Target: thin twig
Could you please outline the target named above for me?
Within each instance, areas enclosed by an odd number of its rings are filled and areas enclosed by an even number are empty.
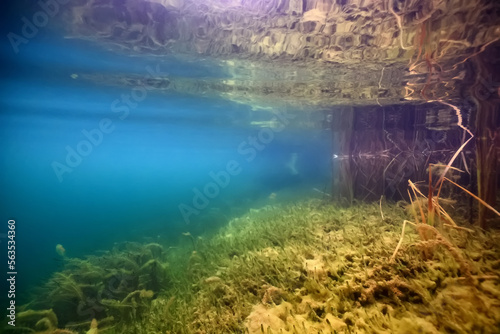
[[[396,248],[392,256],[391,257],[389,262],[393,262],[398,251],[403,241],[407,220],[404,220],[402,230],[401,236]]]
[[[483,200],[465,188],[461,186],[449,179],[445,177],[443,179],[449,182],[463,190],[471,196],[475,198],[477,200],[484,206],[491,210],[496,214],[499,216],[500,216],[500,212],[499,212],[494,208]]]
[[[383,221],[385,220],[384,215],[382,209],[382,204],[383,194],[380,198],[379,204],[380,210],[380,212],[382,220]]]
[[[467,140],[467,141],[463,143],[461,147],[457,150],[448,163],[441,176],[438,180],[436,184],[436,186],[439,186],[437,197],[439,197],[444,179],[447,172],[450,168],[456,158],[468,143],[468,142],[474,138],[474,135]]]
[[[455,229],[462,230],[466,231],[470,233],[474,233],[474,230],[463,227],[456,226],[448,224],[443,224],[443,226],[450,227]]]

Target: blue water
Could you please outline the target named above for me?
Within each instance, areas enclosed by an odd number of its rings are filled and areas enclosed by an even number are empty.
[[[303,198],[317,194],[312,188],[328,189],[330,182],[330,133],[321,129],[305,130],[284,121],[279,131],[250,125],[251,121],[268,121],[278,116],[300,121],[304,114],[287,107],[256,111],[250,106],[214,98],[169,94],[149,90],[132,104],[122,103],[122,94],[131,95],[131,86],[105,86],[81,78],[81,73],[148,76],[146,67],[155,68],[159,63],[162,70],[179,77],[214,78],[227,76],[223,68],[206,67],[173,59],[132,56],[111,52],[89,42],[65,39],[53,32],[42,32],[15,55],[8,44],[2,44],[1,56],[4,68],[0,86],[0,145],[1,233],[6,233],[8,218],[16,221],[17,288],[21,291],[41,282],[62,265],[55,249],[56,244],[64,245],[68,256],[82,256],[113,247],[114,243],[128,240],[175,243],[183,231],[190,231],[194,234],[209,233],[252,208]],[[294,171],[285,165],[295,158]],[[265,140],[252,147],[252,138],[260,139]],[[7,238],[2,234],[2,249]],[[268,197],[276,192],[276,199]]]

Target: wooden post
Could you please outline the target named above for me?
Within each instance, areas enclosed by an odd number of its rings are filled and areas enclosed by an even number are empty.
[[[332,174],[333,172],[332,192],[338,200],[348,205],[352,204],[354,194],[353,189],[352,160],[352,139],[353,131],[354,109],[352,106],[347,106],[342,108],[334,114],[332,125],[332,136],[334,151],[332,155]]]
[[[472,88],[472,94],[477,105],[475,142],[476,140],[477,180],[478,196],[491,206],[495,206],[496,200],[497,185],[499,173],[497,163],[497,156],[499,148],[500,126],[499,122],[500,104],[499,88],[500,78],[500,64],[498,60],[500,57],[500,43],[495,43],[489,47],[483,52],[474,57],[474,62],[476,73],[476,80]],[[487,224],[487,219],[490,213],[487,208],[479,203],[478,224],[481,228],[485,228]]]

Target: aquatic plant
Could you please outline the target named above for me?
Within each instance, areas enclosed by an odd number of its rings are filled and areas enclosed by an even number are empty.
[[[127,320],[136,320],[138,316],[147,309],[151,299],[153,298],[154,292],[151,290],[146,290],[137,290],[130,293],[122,300],[110,299],[105,299],[101,300],[101,304],[105,306],[109,309],[108,312],[113,317],[122,321]]]
[[[141,267],[139,270],[139,276],[138,287],[141,289],[150,290],[158,292],[167,287],[168,283],[167,265],[165,265],[154,259],[151,259],[143,265]]]
[[[190,289],[183,290],[183,295],[176,295],[176,303],[170,302],[168,311],[185,320],[186,326],[172,320],[162,329],[181,333],[218,332],[283,333],[309,333],[352,332],[370,328],[397,328],[409,317],[415,322],[408,327],[416,330],[432,325],[408,312],[397,315],[395,311],[419,305],[427,307],[432,303],[436,289],[442,288],[431,275],[440,275],[441,281],[448,275],[457,275],[452,261],[437,271],[425,263],[417,252],[414,260],[398,259],[390,266],[382,260],[387,254],[387,243],[392,237],[373,238],[373,235],[384,235],[396,227],[398,218],[403,213],[396,206],[384,204],[384,221],[375,218],[381,210],[382,204],[375,206],[363,205],[355,209],[340,209],[329,204],[310,202],[290,207],[274,207],[275,215],[268,211],[264,214],[255,212],[231,222],[229,226],[198,249],[196,275]],[[280,231],[289,238],[281,240],[279,236],[264,238],[270,232]],[[237,250],[235,254],[227,253],[226,249],[229,245]],[[294,234],[298,229],[304,233]],[[188,272],[196,267],[188,267]],[[155,303],[162,301],[161,296]],[[161,304],[167,304],[166,298]]]
[[[170,283],[166,253],[160,244],[148,244],[126,243],[126,245],[119,245],[109,252],[105,252],[102,256],[90,256],[85,259],[67,258],[65,262],[65,269],[60,272],[56,272],[40,291],[37,296],[25,308],[51,308],[58,316],[61,323],[69,326],[75,330],[88,329],[90,325],[86,319],[89,313],[93,314],[99,322],[104,321],[102,330],[122,324],[124,320],[133,320],[142,317],[144,312],[149,306],[151,299],[167,288]]]
[[[58,328],[58,320],[56,315],[52,309],[47,310],[27,310],[18,313],[16,319],[17,325],[14,327],[8,326],[2,333],[23,333],[46,334],[79,334],[71,329],[62,329]],[[85,333],[90,334],[97,334],[97,323],[94,318],[93,323],[94,327],[90,326],[90,330]]]
[[[409,198],[411,203],[410,208],[414,218],[414,222],[404,220],[400,239],[393,254],[389,262],[393,262],[402,243],[405,233],[406,224],[413,224],[419,234],[421,241],[415,244],[421,249],[425,259],[430,258],[437,246],[441,246],[448,251],[451,256],[460,265],[461,273],[469,284],[473,285],[476,283],[475,278],[471,273],[472,269],[468,261],[466,261],[460,250],[449,241],[440,230],[441,227],[447,227],[468,232],[475,232],[470,229],[458,226],[448,213],[440,204],[440,199],[439,199],[444,182],[446,181],[460,189],[477,200],[483,206],[489,209],[500,216],[500,213],[480,198],[465,188],[448,178],[445,174],[451,170],[462,172],[456,168],[452,167],[453,162],[467,144],[473,137],[472,135],[455,153],[447,165],[437,164],[429,164],[429,173],[428,196],[425,196],[411,180],[408,180],[410,191],[408,191]],[[434,186],[432,169],[441,168],[439,178]]]
[[[398,332],[398,327],[417,332],[471,331],[472,326],[493,333],[500,320],[500,306],[496,306],[498,283],[494,278],[499,273],[500,234],[478,231],[474,234],[453,227],[443,235],[438,225],[420,224],[424,230],[409,228],[411,219],[399,205],[383,201],[372,204],[357,203],[352,208],[341,208],[329,202],[313,200],[289,205],[276,205],[259,210],[253,210],[233,220],[213,236],[195,236],[197,250],[193,251],[191,242],[180,235],[179,245],[168,253],[168,267],[165,248],[135,244],[122,245],[100,256],[73,262],[71,278],[80,285],[82,280],[95,282],[95,274],[87,277],[77,269],[129,262],[120,258],[125,256],[136,263],[139,272],[134,274],[131,263],[123,272],[135,278],[130,281],[134,288],[125,289],[127,281],[116,281],[116,288],[121,285],[118,293],[102,299],[100,305],[106,310],[96,318],[101,333],[141,334],[158,333],[334,333],[381,331]],[[89,319],[67,327],[72,331],[85,334],[92,324]],[[139,271],[146,276],[160,277],[161,267],[168,278],[165,284],[157,284],[161,280],[140,279]],[[406,219],[406,232],[398,243],[397,233],[401,232],[399,221]],[[397,242],[399,250],[391,262],[386,261]],[[454,295],[467,310],[453,310],[450,305],[457,305]],[[119,268],[109,267],[106,273],[120,274]],[[474,278],[472,284],[463,285],[469,274]],[[145,289],[148,284],[159,287],[159,291]],[[485,316],[476,315],[476,309],[484,312]],[[420,239],[419,232],[426,236],[426,240]],[[427,204],[427,199],[422,199],[420,205]],[[415,203],[415,211],[421,211]]]
[[[17,319],[18,324],[22,324],[19,327],[25,326],[29,328],[33,328],[36,330],[41,331],[45,330],[50,331],[57,329],[58,325],[58,320],[56,315],[52,309],[47,310],[43,310],[39,311],[31,310],[24,311],[17,314]]]

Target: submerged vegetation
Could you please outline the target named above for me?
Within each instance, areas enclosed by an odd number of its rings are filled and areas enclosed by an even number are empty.
[[[500,327],[500,233],[476,228],[456,228],[418,223],[415,228],[405,222],[406,233],[401,234],[401,222],[416,219],[398,203],[358,204],[350,208],[342,208],[320,200],[310,200],[291,205],[268,206],[234,219],[214,236],[193,236],[186,232],[177,247],[167,248],[158,244],[125,243],[108,252],[83,259],[66,259],[65,269],[55,274],[18,316],[18,325],[13,332],[54,334],[87,333],[93,334],[136,333],[412,333],[496,333]],[[465,223],[456,219],[457,225]]]

